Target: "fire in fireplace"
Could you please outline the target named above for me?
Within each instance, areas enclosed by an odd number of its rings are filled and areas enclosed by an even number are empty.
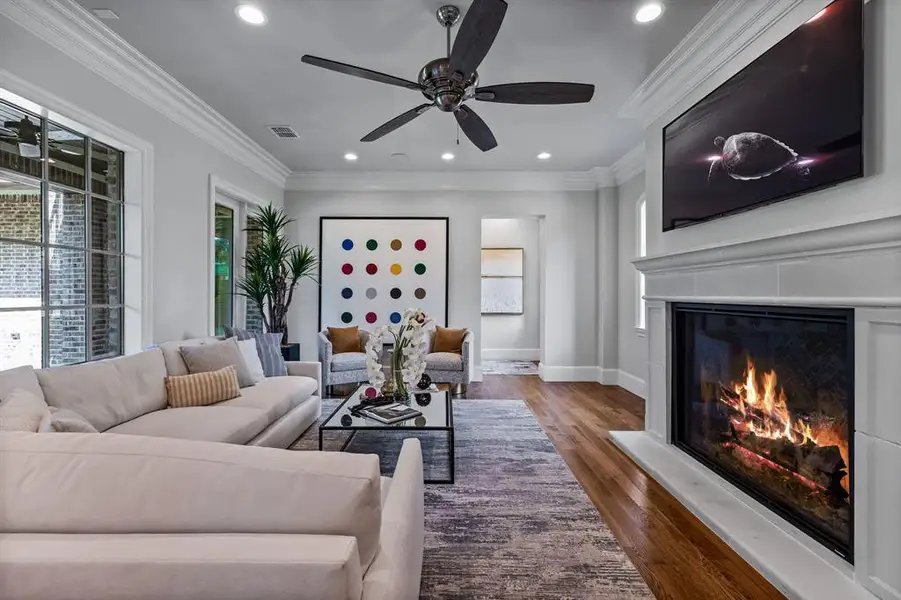
[[[852,562],[851,442],[853,438],[853,323],[851,311],[743,306],[676,304],[674,308],[674,443],[737,486],[848,560]]]

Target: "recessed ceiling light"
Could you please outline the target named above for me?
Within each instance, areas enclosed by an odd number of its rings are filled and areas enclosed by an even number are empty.
[[[442,160],[449,161],[454,160],[455,156],[453,153],[450,152],[446,152],[441,155]]]
[[[347,161],[352,162],[357,160],[358,159],[358,155],[352,152],[349,152],[344,155],[344,159]]]
[[[817,20],[826,14],[828,7],[826,7],[821,10],[808,20],[806,23],[810,23]]]
[[[262,25],[266,23],[267,19],[266,15],[262,10],[255,6],[250,4],[242,4],[237,7],[235,11],[238,17],[248,24],[257,25]]]
[[[639,23],[649,23],[659,18],[662,14],[664,9],[662,3],[658,1],[650,1],[642,4],[636,11],[634,15],[635,21]]]
[[[547,160],[551,158],[551,154],[547,152],[542,152],[537,155],[538,160]]]

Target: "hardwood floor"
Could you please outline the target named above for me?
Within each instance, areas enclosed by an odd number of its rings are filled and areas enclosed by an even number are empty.
[[[592,383],[545,383],[535,376],[493,376],[485,376],[484,382],[469,385],[467,397],[486,399],[520,398],[526,401],[568,465],[657,598],[679,600],[775,599],[784,597],[664,489],[610,442],[607,435],[610,430],[641,430],[644,422],[644,405],[641,399],[620,388]]]

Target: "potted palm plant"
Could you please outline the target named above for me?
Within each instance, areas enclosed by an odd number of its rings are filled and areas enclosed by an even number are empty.
[[[255,234],[259,241],[249,248],[244,258],[245,275],[236,282],[237,291],[255,305],[261,314],[265,330],[270,333],[282,333],[282,345],[288,347],[288,310],[292,302],[296,286],[304,277],[316,281],[318,262],[317,256],[309,246],[292,244],[285,233],[286,227],[295,220],[288,217],[281,208],[270,205],[258,208],[248,219],[247,232]]]

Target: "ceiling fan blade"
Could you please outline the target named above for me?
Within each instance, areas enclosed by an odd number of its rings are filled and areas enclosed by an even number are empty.
[[[378,82],[401,87],[416,91],[420,91],[423,88],[417,83],[390,75],[348,64],[309,55],[304,55],[300,60],[307,64],[349,75]]]
[[[450,57],[450,69],[452,73],[461,72],[464,80],[468,80],[484,59],[492,45],[502,24],[508,4],[503,0],[474,0],[463,19],[456,37]]]
[[[476,89],[475,100],[499,103],[549,105],[587,103],[593,98],[595,86],[590,84],[550,82],[531,82],[527,83],[516,83],[482,87]]]
[[[464,133],[474,145],[484,152],[492,149],[497,146],[497,142],[492,132],[485,122],[471,109],[462,104],[454,114],[460,126]]]
[[[390,133],[408,123],[434,106],[431,104],[422,104],[390,120],[377,128],[362,138],[361,142],[372,142]]]

